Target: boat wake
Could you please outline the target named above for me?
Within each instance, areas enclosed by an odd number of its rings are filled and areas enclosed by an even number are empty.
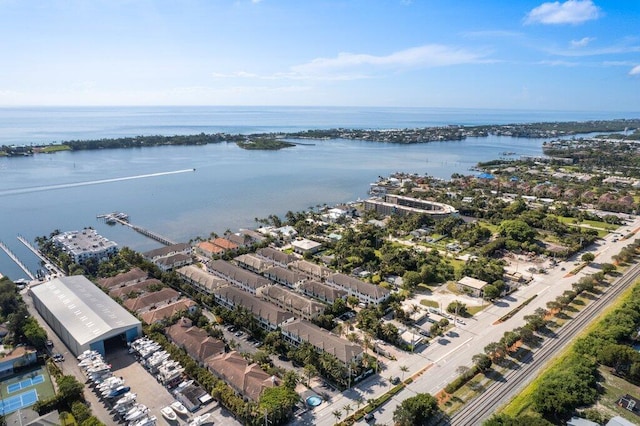
[[[184,169],[180,170],[154,173],[123,177],[98,180],[72,183],[31,187],[10,189],[0,191],[0,196],[11,195],[15,195],[34,192],[38,192],[65,189],[84,186],[104,184],[123,181],[156,177],[183,173],[194,172],[196,169]]]

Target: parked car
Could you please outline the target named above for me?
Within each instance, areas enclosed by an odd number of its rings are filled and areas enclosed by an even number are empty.
[[[64,357],[63,355],[59,353],[56,353],[52,355],[52,357],[56,362],[60,362],[64,361]]]
[[[46,340],[46,346],[49,347],[53,347],[54,345],[52,341],[50,340]]]
[[[243,334],[243,332],[241,331],[239,331],[234,334],[236,337],[241,337]]]
[[[371,422],[375,420],[375,417],[373,413],[368,413],[364,416],[364,420],[368,423]]]

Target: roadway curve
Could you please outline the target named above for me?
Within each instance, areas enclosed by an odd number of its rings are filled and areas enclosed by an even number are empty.
[[[450,424],[458,426],[477,425],[497,411],[498,407],[508,401],[536,376],[540,373],[550,359],[580,333],[591,322],[598,316],[603,308],[614,300],[640,276],[640,264],[636,264],[629,269],[604,292],[601,297],[589,304],[572,319],[561,327],[554,338],[546,338],[543,346],[531,353],[519,363],[519,368],[510,370],[504,374],[504,381],[495,382],[488,387],[484,393],[467,403],[457,412],[451,418]]]

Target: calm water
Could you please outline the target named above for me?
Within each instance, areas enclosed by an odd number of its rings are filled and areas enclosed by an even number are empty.
[[[22,158],[0,158],[0,238],[34,271],[38,261],[15,239],[19,233],[29,240],[57,229],[64,231],[93,226],[101,234],[123,245],[139,250],[155,249],[159,244],[121,226],[109,226],[96,219],[96,215],[118,210],[129,213],[132,222],[179,241],[255,225],[254,218],[300,210],[324,203],[331,205],[366,197],[369,182],[395,171],[417,172],[447,179],[455,172],[466,173],[479,161],[495,159],[504,151],[514,151],[520,155],[540,155],[542,141],[502,137],[488,137],[449,142],[404,146],[343,140],[318,141],[312,146],[301,146],[279,151],[244,151],[231,144],[217,144],[189,147],[157,147],[141,149],[66,152]],[[0,144],[29,144],[81,138],[94,138],[144,134],[186,134],[221,131],[237,133],[340,127],[363,128],[399,128],[458,123],[471,124],[525,122],[556,119],[577,120],[630,117],[625,115],[531,113],[473,112],[461,110],[383,109],[195,108],[114,108],[88,109],[65,108],[61,109],[0,109]],[[23,273],[4,253],[0,253],[0,272],[14,279],[23,277]],[[193,168],[197,171],[149,177],[138,176]],[[96,181],[126,177],[132,178],[102,183]]]

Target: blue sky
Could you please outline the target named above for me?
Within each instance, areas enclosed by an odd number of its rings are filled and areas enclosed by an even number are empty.
[[[640,0],[571,0],[552,2],[517,0],[50,0],[0,0],[0,105],[274,105],[452,107],[561,110],[640,111]]]

